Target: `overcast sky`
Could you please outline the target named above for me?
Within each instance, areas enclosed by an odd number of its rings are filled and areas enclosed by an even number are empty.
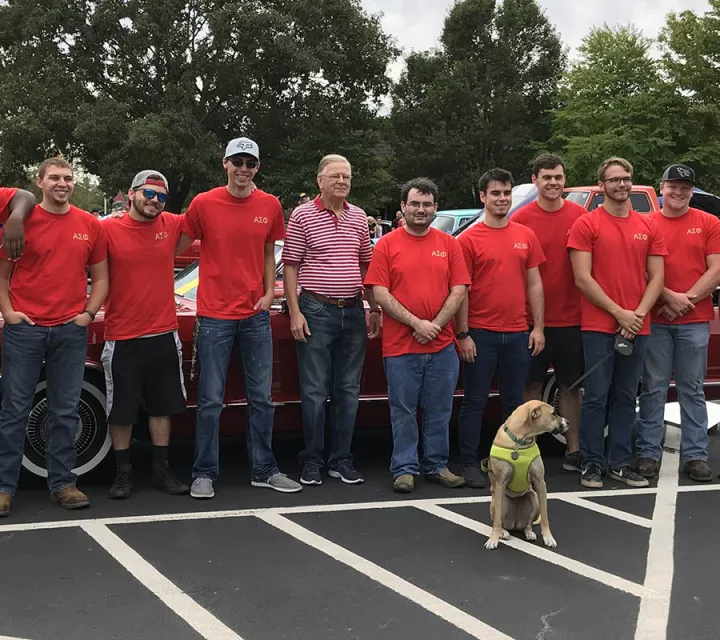
[[[549,19],[559,31],[564,43],[572,52],[591,28],[605,24],[632,23],[643,30],[648,37],[656,38],[669,12],[681,12],[688,9],[703,14],[709,7],[707,0],[539,0],[539,4],[544,8]],[[383,13],[382,25],[385,31],[394,37],[397,43],[405,52],[428,49],[436,45],[444,24],[444,19],[455,0],[360,0],[369,13]],[[397,77],[402,66],[401,62],[392,66],[391,75]]]

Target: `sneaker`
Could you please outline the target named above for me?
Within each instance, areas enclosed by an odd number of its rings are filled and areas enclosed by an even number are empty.
[[[431,474],[426,474],[425,477],[426,481],[437,483],[447,488],[455,488],[464,487],[466,483],[464,477],[453,474],[449,469],[446,468],[437,473]]]
[[[205,477],[193,479],[190,491],[191,497],[198,499],[209,499],[213,498],[215,494],[212,479]]]
[[[398,493],[413,493],[415,486],[415,480],[413,476],[409,474],[403,474],[394,479],[393,486],[393,490]]]
[[[132,469],[130,465],[119,465],[116,470],[116,477],[114,482],[109,491],[109,495],[110,499],[126,499],[130,497],[132,493],[133,481]]]
[[[7,492],[0,492],[0,517],[7,517],[10,515],[11,511],[12,495]]]
[[[655,478],[658,474],[659,462],[650,458],[641,457],[637,459],[635,471],[646,478]]]
[[[90,505],[90,501],[88,497],[74,486],[69,486],[57,492],[51,493],[50,497],[51,501],[58,503],[64,508],[73,510],[87,507]]]
[[[156,488],[161,490],[171,495],[182,495],[186,494],[190,491],[190,487],[186,484],[180,481],[171,470],[167,462],[164,466],[158,465],[153,465],[152,485]]]
[[[466,486],[473,488],[484,489],[487,485],[487,475],[478,467],[465,467],[463,471],[463,476]]]
[[[363,476],[357,471],[352,463],[348,461],[345,461],[329,468],[328,475],[331,477],[339,479],[344,483],[349,484],[359,484],[364,482]]]
[[[632,470],[629,465],[618,469],[611,469],[608,475],[612,478],[633,487],[646,487],[650,485],[646,478]]]
[[[294,493],[302,490],[302,485],[289,478],[284,474],[277,472],[263,480],[252,480],[251,485],[255,487],[268,488],[284,493]]]
[[[713,477],[713,473],[706,461],[699,460],[691,460],[684,464],[683,470],[690,478],[692,480],[696,482],[711,482]]]
[[[322,479],[321,470],[319,466],[315,464],[305,464],[302,470],[300,481],[303,485],[322,485]]]
[[[563,469],[567,471],[574,472],[581,472],[581,458],[579,450],[571,453],[566,451],[564,458],[563,465]]]
[[[581,479],[581,485],[588,488],[602,488],[603,486],[602,474],[598,465],[594,464],[590,464],[582,470]]]

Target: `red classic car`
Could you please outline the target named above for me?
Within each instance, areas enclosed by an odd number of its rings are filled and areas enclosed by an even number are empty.
[[[80,402],[78,428],[76,439],[78,454],[76,473],[83,474],[98,466],[110,451],[111,443],[105,417],[105,387],[103,370],[100,359],[103,346],[103,315],[101,311],[90,326],[85,380]],[[275,429],[279,431],[301,431],[300,401],[295,342],[290,332],[289,319],[282,296],[282,265],[280,261],[282,242],[276,245],[277,270],[276,297],[271,312],[273,343],[273,398],[276,405]],[[196,312],[195,299],[199,266],[196,262],[176,276],[176,298],[180,337],[183,349],[183,369],[188,396],[188,411],[173,418],[173,435],[177,438],[193,438],[197,397],[197,377],[191,379],[192,338]],[[373,428],[389,426],[386,383],[381,354],[381,340],[369,341],[362,379],[360,404],[356,423],[358,428]],[[47,417],[46,382],[41,376],[28,425],[23,466],[37,475],[45,476],[45,433]],[[221,434],[228,435],[243,433],[245,426],[246,402],[241,361],[234,353],[229,369],[225,397],[225,407],[221,419]],[[712,324],[708,375],[705,389],[709,399],[720,399],[720,324],[717,316]],[[550,371],[544,389],[544,398],[553,405],[556,400],[557,388],[554,376]],[[485,415],[491,422],[498,419],[497,393],[493,390]],[[455,393],[457,410],[462,396],[462,379]]]

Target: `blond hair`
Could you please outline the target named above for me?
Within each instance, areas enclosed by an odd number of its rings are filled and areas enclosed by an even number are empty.
[[[610,166],[619,166],[629,172],[632,177],[633,171],[633,167],[626,159],[619,157],[612,157],[602,162],[598,170],[598,177],[599,181],[604,181],[607,170]]]
[[[319,164],[318,171],[318,175],[323,175],[326,168],[328,164],[335,163],[341,163],[347,164],[352,173],[352,167],[349,161],[344,156],[336,154],[329,154],[322,158]]]

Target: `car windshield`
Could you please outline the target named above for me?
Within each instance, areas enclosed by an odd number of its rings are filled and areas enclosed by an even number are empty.
[[[570,191],[563,194],[565,198],[569,201],[573,202],[580,205],[584,207],[591,192],[587,191]]]
[[[437,229],[446,233],[452,233],[455,223],[455,218],[450,216],[437,215],[431,224],[431,226]]]

